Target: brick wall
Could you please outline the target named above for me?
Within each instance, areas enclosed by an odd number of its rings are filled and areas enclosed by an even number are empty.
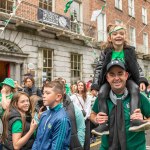
[[[115,20],[122,20],[125,25],[128,21],[127,28],[129,28],[129,26],[132,26],[136,28],[136,40],[137,44],[143,45],[143,34],[144,32],[148,33],[149,39],[150,39],[150,2],[143,0],[135,0],[135,18],[130,19],[132,18],[129,16],[128,9],[128,1],[126,0],[122,0],[123,8],[122,6],[122,11],[119,10],[115,8],[115,0],[109,0],[108,2],[107,0],[107,5],[104,11],[106,14],[106,21],[107,25],[111,23],[115,23]],[[140,34],[138,33],[141,31],[144,26],[144,24],[142,22],[142,7],[148,8],[147,9],[147,15],[148,24]],[[102,5],[104,5],[105,2],[102,0],[96,0],[98,1],[94,1],[91,5],[92,9],[91,9],[92,11],[98,9],[100,9]],[[150,46],[150,40],[149,41],[149,48]],[[139,37],[138,35],[139,34]]]
[[[143,0],[139,0],[137,1],[135,0],[135,18],[130,19],[132,18],[128,15],[128,2],[127,0],[123,0],[123,7],[122,11],[119,10],[115,8],[115,1],[113,0],[109,0],[108,2],[107,0],[107,5],[104,11],[106,14],[106,19],[107,25],[111,23],[115,23],[115,20],[122,20],[125,25],[128,21],[127,27],[132,26],[136,28],[136,43],[142,45],[143,43],[143,34],[144,32],[148,33],[148,34],[150,38],[150,25],[149,27],[150,19],[150,2]],[[93,10],[100,9],[106,3],[102,0],[82,0],[82,11],[83,15],[81,18],[84,20],[80,20],[85,23],[90,24],[96,27],[97,25],[97,23],[96,22],[92,22],[90,21]],[[22,3],[19,8],[17,12],[18,15],[24,18],[35,21],[37,20],[37,9],[39,5],[38,2],[38,0],[27,0],[25,1],[29,3]],[[64,11],[65,5],[67,1],[65,1],[55,0],[55,9],[54,7],[55,12],[61,14],[65,16],[70,17],[70,10],[66,13],[64,13]],[[139,35],[139,33],[142,29],[144,26],[144,24],[142,22],[142,7],[143,7],[147,8],[148,20],[148,24],[143,30]],[[149,48],[150,46],[150,39],[149,41]],[[31,5],[28,4],[30,3]]]

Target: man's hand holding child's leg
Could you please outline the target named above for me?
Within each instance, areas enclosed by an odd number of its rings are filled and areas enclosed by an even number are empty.
[[[93,134],[100,135],[105,135],[103,134],[108,135],[109,133],[108,128],[108,124],[105,123],[108,121],[108,117],[106,113],[100,112],[96,115],[95,119],[95,123],[99,124],[99,126],[91,131]],[[99,132],[99,131],[103,131],[104,132]]]
[[[143,116],[140,109],[135,109],[135,110],[131,116],[130,115],[131,122],[132,122],[136,125],[131,126],[129,129],[129,131],[136,132],[142,131],[150,129],[150,122],[143,119]]]

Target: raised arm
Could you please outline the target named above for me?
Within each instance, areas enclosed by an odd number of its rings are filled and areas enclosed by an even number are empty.
[[[30,129],[22,138],[22,132],[20,133],[13,133],[12,136],[13,146],[15,150],[21,149],[28,141],[32,135],[35,130],[37,126],[37,124],[35,120],[32,120],[30,127]]]

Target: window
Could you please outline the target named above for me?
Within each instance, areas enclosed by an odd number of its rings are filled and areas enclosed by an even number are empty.
[[[128,0],[128,5],[129,15],[133,17],[135,17],[135,13],[134,4],[134,0]]]
[[[143,47],[145,54],[148,54],[148,34],[147,33],[143,33],[143,46],[145,47]]]
[[[43,71],[42,75],[43,73],[42,79],[43,77],[43,82],[46,78],[50,79],[51,82],[52,79],[52,75],[53,61],[52,62],[53,56],[52,58],[53,54],[53,51],[48,49],[43,49]]]
[[[0,11],[8,13],[12,13],[13,9],[13,4],[14,4],[13,0],[1,0],[0,3]]]
[[[130,45],[136,47],[136,37],[135,28],[134,27],[130,27],[129,30],[129,35]]]
[[[80,23],[81,19],[81,2],[79,1],[73,1],[73,2],[70,7],[71,19],[71,30],[74,32],[78,33],[78,34],[82,32],[83,32],[83,27]]]
[[[147,9],[143,7],[142,10],[142,22],[145,24],[147,24]]]
[[[71,56],[71,84],[77,82],[77,81],[82,79],[82,55],[72,53]]]
[[[143,68],[144,72],[144,76],[148,79],[149,79],[149,67],[146,65],[144,65],[144,70]]]
[[[98,35],[98,39],[99,43],[101,41],[106,41],[106,15],[104,14],[100,14],[97,19]]]
[[[70,13],[73,15],[74,19],[77,19],[77,21],[81,21],[81,15],[80,6],[81,8],[80,4],[81,6],[80,2],[76,1],[72,1],[74,2],[70,5]]]
[[[51,11],[52,11],[52,0],[39,0],[39,7],[46,10]]]
[[[115,0],[115,7],[121,10],[122,10],[122,0]]]

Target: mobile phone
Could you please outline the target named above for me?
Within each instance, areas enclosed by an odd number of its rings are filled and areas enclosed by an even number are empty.
[[[46,110],[46,106],[43,105],[43,100],[41,98],[40,101],[39,99],[35,105],[35,111],[38,112],[39,112],[40,108],[43,106],[45,107],[41,110],[44,111]]]

